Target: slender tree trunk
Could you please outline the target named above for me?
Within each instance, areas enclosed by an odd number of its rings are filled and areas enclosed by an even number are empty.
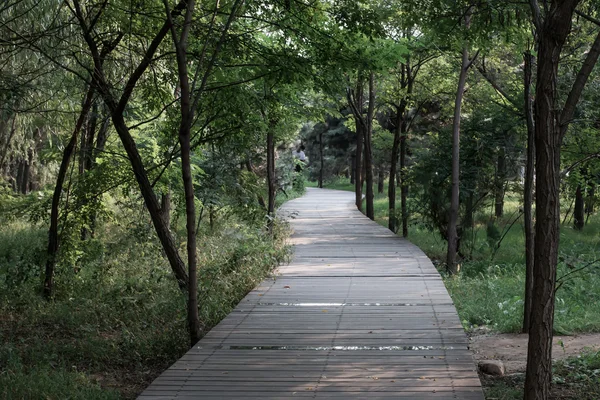
[[[534,124],[533,105],[531,93],[532,69],[534,58],[530,51],[524,53],[524,104],[525,108],[524,113],[526,118],[527,130],[527,149],[524,188],[524,216],[525,238],[526,268],[526,280],[524,302],[524,315],[522,333],[528,333],[530,328],[531,316],[531,310],[533,298],[533,276],[534,254],[534,240],[535,236],[532,211],[534,183],[535,155],[535,133]]]
[[[18,158],[17,165],[17,170],[16,177],[15,181],[13,185],[13,190],[18,193],[21,193],[24,173],[24,162],[25,161],[20,158]]]
[[[96,134],[96,130],[98,122],[98,105],[96,101],[93,104],[92,111],[89,122],[87,132],[88,130],[87,140],[85,146],[86,151],[84,155],[85,162],[84,166],[85,170],[89,170],[93,167],[94,163],[94,147],[93,149]]]
[[[60,200],[64,183],[71,158],[75,149],[78,137],[92,104],[93,97],[95,92],[93,83],[88,89],[77,121],[70,140],[65,148],[60,166],[52,199],[50,221],[50,225],[48,233],[48,240],[47,257],[43,290],[44,298],[49,299],[53,296],[54,282],[54,274],[59,246],[59,241],[58,224]]]
[[[575,200],[574,215],[574,228],[581,231],[583,228],[585,223],[584,202],[584,198],[583,194],[582,185],[578,183],[576,190]]]
[[[363,143],[363,128],[361,124],[357,122],[356,127],[356,150],[354,160],[355,158],[355,203],[358,209],[358,210],[362,211],[362,184],[363,180],[362,178],[363,174],[362,173],[363,167],[362,163]]]
[[[185,18],[179,39],[175,27],[171,23],[171,30],[173,42],[176,52],[180,88],[181,92],[180,103],[180,112],[181,118],[179,130],[179,139],[181,155],[181,168],[185,199],[187,241],[186,245],[188,265],[188,315],[187,319],[190,337],[190,347],[194,346],[200,339],[200,325],[198,307],[197,247],[195,195],[191,163],[191,129],[194,122],[194,111],[192,99],[193,94],[190,85],[187,62],[187,42],[195,5],[195,0],[187,0]],[[161,220],[168,231],[171,223],[165,218],[165,209],[161,208]],[[167,7],[168,18],[171,18]]]
[[[588,178],[587,184],[586,195],[585,207],[586,219],[586,225],[588,220],[590,215],[594,213],[595,193],[596,184],[593,179]]]
[[[355,173],[356,169],[355,162],[355,155],[353,154],[351,155],[350,172],[350,184],[354,184],[355,182]]]
[[[324,166],[323,145],[323,135],[322,131],[319,135],[319,148],[320,166],[319,175],[318,186],[319,188],[323,188],[323,184]]]
[[[13,137],[16,132],[16,128],[17,114],[15,114],[12,119],[11,128],[7,138],[6,143],[3,144],[2,151],[0,154],[0,173],[2,173],[4,167],[4,163],[7,155],[8,155],[8,150]]]
[[[363,82],[359,73],[357,80],[356,88],[352,90],[348,89],[347,95],[349,104],[355,119],[356,135],[356,147],[354,160],[355,182],[355,203],[359,211],[362,211],[362,187],[365,174],[363,162],[363,151],[364,137],[366,134],[366,125],[363,118],[364,96],[364,91]]]
[[[402,90],[406,90],[406,95],[400,102],[396,109],[396,122],[392,152],[393,165],[389,172],[394,174],[395,179],[390,176],[390,184],[394,184],[391,181],[396,180],[401,192],[401,207],[402,233],[403,237],[408,237],[408,215],[407,208],[408,186],[406,178],[406,163],[408,130],[409,130],[406,112],[406,109],[413,92],[414,82],[416,75],[411,66],[411,61],[409,57],[402,65],[400,84]],[[390,208],[390,215],[395,212],[395,203],[396,191],[393,187],[393,193],[388,192],[388,204]],[[390,230],[396,232],[396,225],[398,221],[394,219],[393,226],[389,225]],[[400,170],[398,173],[398,154],[400,157]]]
[[[495,188],[495,217],[500,218],[503,216],[504,212],[505,181],[506,179],[506,157],[504,149],[501,149],[497,157],[497,166]]]
[[[82,130],[79,153],[79,175],[82,176],[88,171],[93,168],[93,145],[98,117],[98,105],[96,101],[93,101],[92,108],[90,114],[88,115],[87,122]],[[95,207],[85,207],[89,204],[90,198],[89,193],[82,193],[82,198],[81,200],[83,209],[90,209],[89,211],[83,214],[83,216],[85,223],[81,229],[81,240],[87,240],[89,236],[93,236],[93,232],[90,228],[95,222]]]
[[[402,105],[396,108],[396,118],[394,134],[394,139],[392,147],[388,188],[388,229],[396,234],[396,226],[397,222],[395,206],[396,200],[396,181],[398,157],[399,153],[401,137],[401,128],[403,120],[403,114]]]
[[[401,207],[402,229],[402,236],[407,239],[408,236],[408,213],[407,208],[408,186],[406,176],[406,166],[407,144],[407,131],[405,118],[403,118],[401,129],[400,148],[400,171],[399,175],[401,180]]]
[[[267,135],[267,174],[268,196],[268,207],[267,211],[270,218],[269,221],[269,229],[273,228],[272,227],[272,218],[274,217],[275,203],[276,190],[275,175],[275,158],[274,135],[273,131],[275,123],[271,121]]]
[[[93,154],[92,159],[92,167],[97,163],[97,159],[102,152],[104,151],[105,147],[108,137],[108,131],[110,124],[110,118],[104,118],[101,125],[96,138],[96,143]]]
[[[33,160],[31,148],[28,152],[27,159],[23,159],[23,167],[20,191],[23,194],[27,194],[29,190],[30,172],[31,168],[31,164]]]
[[[459,205],[459,178],[460,166],[459,159],[461,109],[469,64],[468,49],[465,44],[462,53],[462,61],[455,104],[452,143],[452,179],[451,202],[449,213],[448,234],[447,269],[450,274],[456,274],[458,270],[456,262],[456,257],[459,238],[458,239],[457,229]]]
[[[385,192],[384,191],[385,171],[383,167],[379,167],[381,168],[378,168],[378,194],[382,194]]]
[[[184,187],[186,210],[186,221],[188,264],[188,325],[190,333],[190,346],[193,347],[200,339],[200,326],[198,310],[197,247],[196,249],[196,224],[195,195],[193,185],[193,178],[191,170],[191,149],[190,136],[191,120],[188,125],[181,127],[179,138],[181,150],[182,172],[182,176]],[[165,226],[168,228],[170,225],[165,217],[166,210],[162,208],[161,212]]]
[[[180,288],[184,289],[188,287],[188,277],[184,263],[178,251],[176,244],[169,228],[166,224],[162,216],[162,211],[149,179],[142,160],[134,140],[121,114],[113,114],[112,115],[113,124],[121,140],[130,160],[131,165],[147,209],[151,217],[155,230],[163,248],[166,256],[177,280]]]
[[[161,194],[161,208],[162,214],[166,224],[170,227],[171,223],[171,197],[170,190],[166,190],[168,191]],[[197,232],[197,227],[196,230]]]
[[[365,163],[366,197],[367,208],[366,215],[372,220],[374,220],[374,201],[373,178],[372,146],[372,135],[375,100],[374,75],[372,71],[369,78],[369,100],[366,121],[366,133],[364,137],[365,143],[364,152],[365,150]]]

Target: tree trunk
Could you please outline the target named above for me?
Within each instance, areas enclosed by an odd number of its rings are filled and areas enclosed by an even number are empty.
[[[362,211],[362,171],[363,167],[362,163],[363,143],[363,128],[360,123],[356,123],[356,141],[355,164],[355,203],[358,209],[358,210]]]
[[[351,155],[350,172],[350,184],[354,184],[355,182],[355,172],[356,168],[355,163],[355,155],[353,154]]]
[[[28,152],[27,160],[25,158],[22,162],[23,167],[20,191],[23,194],[27,194],[29,190],[30,172],[31,168],[31,164],[33,160],[33,154],[31,148]]]
[[[54,283],[54,274],[59,246],[59,241],[58,224],[60,199],[62,194],[62,190],[72,155],[75,149],[79,133],[88,114],[91,107],[94,94],[94,85],[92,84],[88,89],[77,121],[70,140],[64,150],[53,194],[51,206],[50,225],[48,233],[48,238],[47,257],[43,289],[43,294],[46,299],[50,299],[53,295]]]
[[[587,224],[587,219],[589,219],[590,215],[594,213],[595,197],[595,191],[596,185],[593,179],[588,178],[587,185],[586,195],[585,208],[586,218],[586,222]]]
[[[169,190],[167,190],[167,192],[162,193],[161,196],[161,211],[166,224],[166,225],[170,227],[171,223],[171,195]]]
[[[274,135],[273,131],[275,122],[271,121],[267,135],[267,175],[268,197],[268,207],[267,211],[269,216],[269,229],[273,228],[272,227],[272,218],[274,218],[275,202],[276,191],[275,176],[275,158]]]
[[[391,154],[389,179],[388,188],[388,229],[396,234],[396,228],[397,222],[395,206],[396,200],[396,185],[397,167],[401,136],[401,128],[403,120],[403,113],[402,104],[398,107],[396,107],[396,118],[394,134],[394,139]]]
[[[91,170],[93,166],[93,145],[98,117],[98,104],[94,100],[90,114],[88,115],[87,122],[82,130],[80,142],[79,157],[79,175],[83,176],[85,172]],[[81,229],[81,240],[85,241],[85,240],[94,235],[90,229],[94,223],[95,226],[95,207],[85,207],[89,204],[90,198],[89,193],[83,193],[81,201],[82,205],[82,209],[88,209],[90,210],[82,215],[85,222]]]
[[[194,110],[192,98],[193,94],[190,85],[187,62],[187,40],[192,21],[195,4],[194,0],[188,0],[183,27],[178,39],[175,27],[171,27],[172,38],[176,53],[179,81],[181,93],[180,102],[180,111],[181,119],[179,129],[179,138],[181,157],[181,168],[185,199],[187,241],[186,245],[188,265],[188,314],[187,319],[190,337],[190,347],[194,346],[200,339],[200,325],[198,307],[197,249],[195,196],[191,163],[191,129],[194,122]],[[170,224],[165,215],[166,210],[161,208],[161,220],[168,231]],[[170,207],[170,202],[164,205]]]
[[[584,198],[583,194],[582,185],[578,183],[576,190],[574,212],[574,228],[581,231],[583,228],[585,223],[584,202]]]
[[[213,232],[214,232],[215,222],[216,219],[214,206],[210,204],[209,209],[209,223],[210,231]]]
[[[2,151],[0,154],[0,174],[3,173],[5,159],[8,154],[8,150],[13,137],[16,132],[16,128],[17,114],[15,114],[12,119],[11,128],[5,143],[3,144]]]
[[[323,188],[323,184],[324,166],[323,145],[323,135],[322,131],[319,135],[319,148],[320,166],[319,175],[318,186],[319,188]]]
[[[153,60],[155,54],[162,42],[173,26],[172,16],[188,7],[189,2],[180,1],[171,11],[167,10],[168,16],[148,46],[140,62],[127,79],[120,97],[117,99],[113,93],[113,87],[106,80],[103,68],[104,60],[123,38],[122,34],[117,36],[112,42],[104,43],[100,49],[91,32],[78,0],[74,0],[72,10],[80,26],[80,29],[94,62],[93,77],[98,90],[111,114],[111,119],[126,152],[146,206],[149,212],[158,237],[180,287],[181,289],[187,288],[188,280],[184,262],[181,258],[168,226],[164,222],[159,205],[135,142],[124,119],[124,112],[138,83]]]
[[[104,118],[104,119],[97,135],[96,139],[96,143],[93,154],[92,159],[92,166],[95,165],[99,156],[104,150],[108,136],[108,129],[110,125],[110,118]]]
[[[169,228],[165,223],[158,201],[145,169],[140,155],[134,140],[130,133],[124,120],[122,114],[112,113],[113,124],[127,153],[129,159],[147,209],[151,217],[155,230],[179,285],[183,289],[188,288],[188,277],[184,263],[178,251],[176,244]]]
[[[524,113],[526,118],[527,130],[527,149],[524,188],[524,217],[525,239],[526,267],[526,280],[524,302],[524,315],[522,333],[528,333],[530,328],[531,314],[531,310],[533,298],[533,276],[534,254],[534,242],[535,234],[533,224],[532,212],[534,181],[535,159],[535,137],[533,107],[531,92],[532,73],[532,69],[534,58],[530,51],[524,53],[524,104],[525,108]]]
[[[181,149],[182,177],[184,186],[186,215],[186,221],[188,264],[188,324],[190,336],[190,347],[193,347],[200,339],[200,326],[198,310],[198,289],[197,266],[196,229],[195,195],[193,185],[193,178],[191,170],[191,153],[190,132],[192,120],[189,120],[184,127],[183,122],[180,130],[179,139]],[[162,209],[161,212],[164,224],[168,230],[170,224],[167,218],[165,218],[166,210]],[[182,109],[184,106],[184,101],[182,96]]]
[[[458,271],[456,260],[457,248],[459,239],[457,233],[457,229],[459,205],[459,177],[460,167],[459,160],[461,108],[469,65],[468,49],[465,44],[462,53],[462,61],[455,103],[452,143],[452,178],[451,203],[449,213],[448,234],[447,269],[450,274],[456,274]]]
[[[577,1],[567,1],[553,4],[546,21],[539,25],[537,73],[535,103],[536,198],[536,207],[533,298],[527,357],[527,363],[524,400],[545,400],[549,398],[552,376],[552,349],[554,310],[554,295],[558,254],[560,214],[559,189],[560,179],[559,171],[561,139],[559,121],[560,115],[557,109],[557,86],[558,68],[561,50],[565,40],[570,30],[572,13]],[[556,9],[564,6],[569,2],[574,6],[572,11]]]
[[[500,149],[499,153],[497,157],[497,166],[495,188],[495,217],[500,218],[503,216],[504,212],[505,180],[506,180],[506,157],[504,149]]]
[[[408,186],[406,180],[406,165],[407,143],[407,132],[406,121],[404,117],[403,119],[401,128],[400,149],[400,171],[399,175],[401,180],[401,207],[402,229],[402,236],[406,239],[408,236],[408,213],[407,208]]]
[[[375,100],[374,75],[372,71],[369,78],[369,100],[365,128],[366,133],[364,137],[365,145],[364,149],[365,153],[365,163],[366,197],[367,208],[366,212],[366,216],[372,220],[374,220],[374,201],[373,178],[372,146],[372,135]]]
[[[384,186],[385,176],[385,172],[383,167],[380,167],[378,170],[378,194],[383,194],[384,192]]]

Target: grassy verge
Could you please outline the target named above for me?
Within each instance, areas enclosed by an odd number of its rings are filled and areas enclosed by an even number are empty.
[[[600,352],[587,352],[575,357],[571,358],[555,363],[553,370],[553,383],[550,397],[553,399],[566,399],[597,400],[600,396]],[[483,377],[483,381],[486,398],[490,399],[505,400],[519,400],[523,398],[524,374],[516,374],[511,376],[499,377]]]
[[[159,374],[187,350],[186,311],[186,295],[178,289],[150,226],[147,222],[135,227],[116,224],[107,225],[87,247],[75,255],[77,262],[61,266],[57,272],[56,297],[50,303],[40,297],[42,267],[45,263],[46,229],[16,222],[0,227],[0,399],[132,399]],[[267,234],[260,226],[254,227],[229,219],[218,222],[213,232],[206,226],[201,228],[198,240],[200,275],[200,315],[206,332],[230,312],[249,290],[269,275],[273,268],[288,257],[289,253],[284,241],[288,231],[284,224],[276,224],[275,235]]]

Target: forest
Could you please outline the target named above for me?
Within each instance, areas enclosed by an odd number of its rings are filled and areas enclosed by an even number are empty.
[[[508,2],[500,0],[268,0],[4,0],[0,5],[0,398],[132,399],[234,308],[249,291],[291,257],[290,229],[276,212],[281,203],[303,195],[306,186],[355,191],[355,206],[370,218],[421,247],[442,273],[466,331],[529,333],[526,374],[517,382],[490,383],[485,396],[504,399],[599,398],[600,352],[590,350],[575,360],[552,364],[553,334],[600,333],[600,66],[600,3],[594,0],[535,0]]]

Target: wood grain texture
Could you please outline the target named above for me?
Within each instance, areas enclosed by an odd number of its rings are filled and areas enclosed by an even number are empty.
[[[455,399],[480,400],[484,398],[467,340],[454,306],[436,269],[420,249],[363,216],[355,207],[353,193],[310,188],[304,197],[288,202],[279,211],[279,215],[289,219],[294,232],[290,240],[296,249],[293,261],[277,270],[274,278],[263,282],[245,297],[235,309],[184,356],[161,375],[138,397],[142,400],[177,399],[287,399],[291,398],[336,399]]]

